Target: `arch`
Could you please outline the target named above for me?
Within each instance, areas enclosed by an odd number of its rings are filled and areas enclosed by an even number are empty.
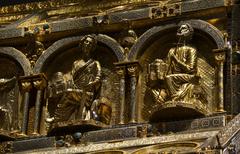
[[[162,153],[166,152],[166,153],[175,151],[176,153],[181,151],[182,152],[186,152],[186,153],[190,151],[197,151],[200,144],[196,142],[188,141],[176,141],[178,142],[168,143],[162,143],[154,145],[150,145],[150,146],[143,147],[132,152],[132,154],[136,154],[149,153]]]
[[[109,47],[110,47],[117,57],[118,61],[123,61],[124,59],[124,50],[118,42],[114,39],[106,35],[100,34],[98,35],[97,36],[97,40],[102,43],[108,46]]]
[[[35,66],[33,70],[35,74],[41,72],[47,60],[51,59],[49,58],[55,55],[63,49],[74,45],[81,40],[82,37],[85,37],[83,36],[78,36],[76,37],[65,38],[57,41],[47,49],[44,52],[39,58],[37,61]],[[122,61],[124,58],[124,50],[116,40],[106,35],[101,34],[97,34],[99,35],[96,35],[97,41],[107,46],[113,51],[116,56],[118,60],[118,61]]]
[[[133,46],[130,51],[128,57],[128,59],[132,60],[136,59],[139,54],[144,50],[145,45],[155,36],[159,35],[160,33],[164,31],[172,28],[176,28],[182,24],[184,23],[188,23],[192,25],[193,28],[204,32],[210,36],[214,41],[219,49],[224,47],[224,39],[222,34],[220,30],[219,30],[215,27],[209,23],[205,21],[201,20],[185,20],[187,21],[182,21],[177,24],[175,23],[165,25],[161,26],[157,26],[150,29],[143,34],[142,34],[138,40]]]
[[[24,54],[20,51],[12,47],[0,47],[0,54],[6,55],[12,58],[18,62],[22,68],[24,72],[24,75],[28,76],[29,75],[33,72],[32,71],[31,65],[29,61]]]

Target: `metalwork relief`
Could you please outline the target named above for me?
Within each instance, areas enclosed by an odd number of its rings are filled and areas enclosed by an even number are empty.
[[[87,35],[82,38],[80,42],[80,47],[83,54],[82,58],[77,60],[73,63],[71,71],[65,74],[62,72],[56,72],[53,77],[48,87],[48,105],[55,105],[54,111],[50,111],[50,116],[46,121],[53,123],[64,122],[72,120],[91,120],[100,121],[106,124],[110,124],[112,108],[111,107],[111,101],[105,97],[101,97],[101,91],[103,82],[103,70],[101,65],[99,61],[95,60],[90,57],[90,52],[92,52],[96,49],[97,41],[93,35]]]
[[[22,2],[11,2],[5,6],[0,6],[0,81],[0,153],[72,153],[107,154],[111,153],[132,154],[195,153],[240,153],[240,106],[237,98],[240,89],[238,82],[240,71],[239,41],[236,28],[240,23],[236,21],[240,7],[239,0],[188,0],[184,1],[174,0],[162,0],[158,1],[142,0],[95,0],[78,2],[79,0],[54,0],[39,2]]]
[[[0,81],[0,114],[1,120],[0,129],[6,130],[7,131],[11,131],[15,129],[17,129],[18,124],[16,122],[14,118],[16,118],[15,108],[14,101],[15,103],[15,87],[17,82],[16,81],[16,77],[13,77],[9,79],[5,78],[1,78]]]
[[[178,42],[177,42],[176,46],[171,48],[168,52],[166,59],[156,59],[149,65],[148,70],[148,75],[147,84],[150,88],[150,92],[152,96],[154,101],[163,108],[168,108],[173,107],[177,105],[185,107],[189,107],[194,106],[203,114],[207,115],[209,111],[207,107],[209,102],[212,100],[211,90],[214,83],[214,69],[203,59],[198,56],[199,54],[196,48],[192,45],[190,43],[194,30],[191,25],[186,23],[181,25],[177,31]]]

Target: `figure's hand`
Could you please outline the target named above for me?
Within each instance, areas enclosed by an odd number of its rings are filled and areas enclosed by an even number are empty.
[[[175,52],[175,50],[171,50],[169,53],[170,59],[175,61],[178,62],[178,58],[176,56],[174,52]]]
[[[174,51],[175,50],[170,50],[169,52],[169,56],[171,59],[175,56]]]
[[[88,86],[91,87],[97,85],[100,81],[101,80],[97,79],[93,81],[88,83]]]

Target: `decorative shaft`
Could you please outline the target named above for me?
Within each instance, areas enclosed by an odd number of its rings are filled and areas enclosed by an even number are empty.
[[[41,116],[40,113],[41,102],[42,90],[38,90],[37,93],[37,95],[35,105],[35,113],[34,128],[34,134],[38,134],[39,132],[40,117]]]
[[[218,50],[214,50],[215,54],[215,58],[218,65],[218,101],[217,112],[225,112],[224,107],[224,71],[223,73],[224,69],[224,64],[226,57],[226,49],[216,49]]]
[[[131,86],[130,95],[130,104],[131,112],[130,119],[130,123],[136,123],[136,108],[137,102],[136,93],[137,77],[138,70],[138,66],[134,65],[130,65],[127,69],[128,69],[128,73],[130,76],[130,88]]]
[[[136,76],[132,76],[130,80],[131,84],[130,82],[131,86],[131,91],[130,100],[131,114],[131,118],[130,122],[133,123],[137,122],[136,121],[136,80],[137,82]]]
[[[29,110],[28,112],[29,104],[29,93],[27,90],[24,95],[24,105],[23,116],[22,127],[21,132],[24,134],[28,133],[27,132],[28,118],[28,114]]]
[[[223,71],[224,63],[222,62],[220,62],[219,66],[218,77],[218,81],[219,85],[218,83],[219,87],[218,86],[219,93],[219,98],[218,111],[220,112],[224,112],[224,82]]]
[[[120,108],[120,123],[118,124],[124,124],[124,116],[125,102],[125,80],[124,75],[120,80],[120,103],[121,107]]]

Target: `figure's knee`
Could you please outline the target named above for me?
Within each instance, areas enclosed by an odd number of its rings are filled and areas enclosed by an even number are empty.
[[[171,75],[167,75],[165,78],[165,80],[167,84],[171,82],[172,80],[172,76]]]

